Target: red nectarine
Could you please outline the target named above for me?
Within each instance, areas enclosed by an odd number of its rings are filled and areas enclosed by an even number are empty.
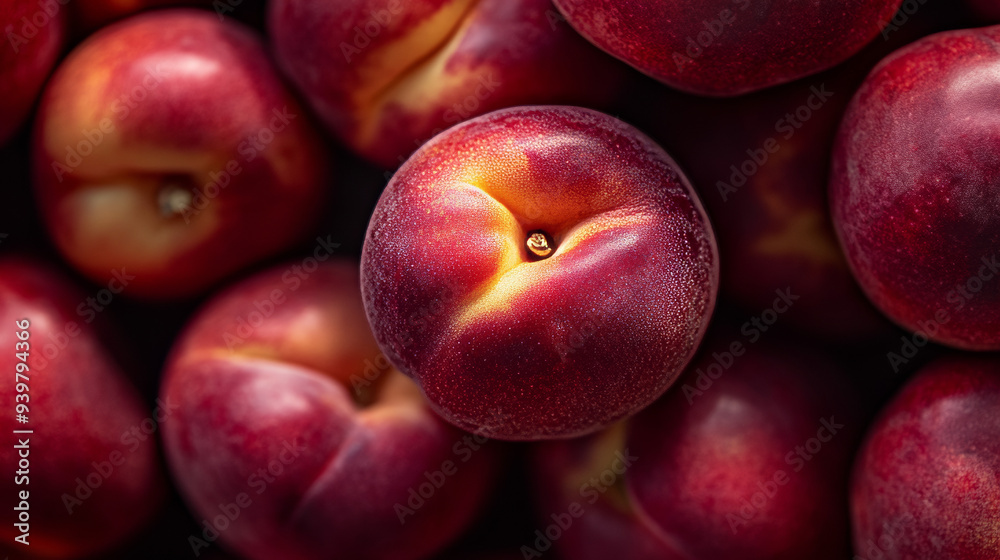
[[[901,0],[779,0],[763,2],[749,0],[554,0],[570,24],[596,45],[645,73],[673,87],[693,93],[717,96],[736,95],[790,81],[825,69],[842,62],[877,36],[901,4]]]
[[[180,407],[164,432],[166,453],[175,478],[202,527],[188,539],[196,554],[219,539],[247,558],[300,560],[333,557],[393,560],[425,558],[445,544],[470,522],[490,490],[498,444],[454,429],[431,412],[415,384],[390,366],[382,356],[366,325],[355,262],[331,262],[268,270],[226,290],[202,310],[177,342],[165,371],[162,394]]]
[[[340,0],[336,2],[314,2],[310,0],[276,0],[270,4],[269,25],[278,61],[333,133],[353,150],[380,165],[395,169],[427,139],[459,122],[500,108],[523,104],[554,103],[597,105],[609,102],[624,74],[624,67],[579,37],[564,21],[548,0]]]
[[[0,388],[7,418],[7,443],[0,450],[0,463],[10,470],[0,484],[6,507],[14,506],[14,521],[2,524],[3,546],[16,546],[20,552],[47,558],[77,558],[95,554],[122,542],[151,518],[166,492],[154,434],[160,422],[172,422],[169,400],[152,415],[100,339],[93,323],[77,311],[86,297],[46,267],[16,257],[0,259],[0,368],[9,376]]]
[[[994,358],[949,357],[930,364],[910,381],[889,404],[872,427],[856,463],[851,494],[855,557],[865,560],[947,560],[960,559],[997,560],[1000,554],[1000,363]]]
[[[34,187],[47,227],[61,253],[80,271],[102,284],[123,268],[134,278],[128,287],[128,295],[165,298],[193,295],[246,265],[295,243],[315,220],[327,181],[323,144],[292,95],[283,86],[257,36],[236,23],[222,23],[212,14],[190,10],[167,10],[140,15],[102,29],[73,51],[47,86],[36,125],[33,152]]]
[[[715,302],[718,280],[718,259],[714,236],[702,207],[685,177],[665,152],[637,130],[608,116],[584,108],[550,106],[504,109],[458,125],[427,143],[400,169],[384,191],[369,225],[362,258],[362,285],[368,317],[382,349],[398,368],[418,382],[436,410],[455,425],[499,438],[524,440],[577,436],[597,430],[648,405],[670,385],[693,354],[705,330]]]
[[[1000,127],[996,126],[997,100],[1000,96],[1000,53],[996,50],[1000,27],[944,32],[927,37],[890,55],[875,68],[855,96],[843,120],[833,154],[830,182],[830,198],[834,223],[851,268],[868,296],[885,314],[904,327],[936,341],[964,349],[1000,350],[1000,221],[1000,182],[996,171],[1000,155]]]

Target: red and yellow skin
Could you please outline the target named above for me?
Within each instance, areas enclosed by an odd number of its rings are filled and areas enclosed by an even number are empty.
[[[351,0],[336,2],[314,2],[307,0],[281,0],[270,3],[269,26],[276,56],[285,71],[330,130],[349,148],[375,163],[395,170],[414,150],[437,133],[471,117],[506,107],[530,104],[568,103],[599,107],[611,101],[627,69],[583,40],[566,24],[548,0]]]
[[[6,0],[0,4],[0,30],[4,30],[4,39],[0,54],[0,99],[4,100],[0,106],[0,145],[6,143],[25,121],[39,96],[43,85],[55,64],[65,41],[66,27],[66,17],[63,6],[53,2],[59,9],[51,15],[44,11],[36,0]]]
[[[901,4],[901,0],[817,0],[806,2],[793,0],[555,0],[555,4],[573,27],[594,44],[646,74],[676,89],[707,96],[733,96],[794,80],[834,66],[852,55],[877,36]],[[689,40],[702,49],[690,47]]]
[[[462,123],[423,146],[393,177],[378,203],[368,229],[362,257],[362,287],[368,317],[381,348],[400,370],[416,380],[437,412],[457,426],[501,439],[526,440],[579,436],[600,429],[647,406],[673,382],[700,343],[716,299],[719,260],[711,227],[688,181],[664,151],[635,129],[604,114],[582,108],[550,106],[502,110]],[[538,229],[549,236],[551,253],[540,260],[530,255],[526,240]]]
[[[98,327],[104,323],[89,323],[75,311],[87,296],[50,269],[32,261],[7,257],[0,259],[0,365],[11,379],[0,387],[0,399],[10,415],[0,458],[12,470],[0,483],[9,508],[20,503],[20,491],[28,490],[29,535],[27,548],[13,539],[22,533],[10,521],[0,528],[4,547],[14,558],[26,553],[37,558],[78,558],[97,554],[124,542],[154,516],[167,490],[154,437],[138,431],[142,439],[131,434],[153,415],[100,339]],[[27,404],[28,423],[14,423],[15,404]],[[22,360],[16,355],[27,351],[27,380],[14,377]],[[29,463],[23,485],[16,481],[22,451]],[[27,383],[27,391],[17,393],[15,381]],[[17,323],[25,319],[29,321],[26,337]],[[15,449],[23,437],[29,439],[27,448]],[[33,434],[13,434],[10,430],[33,430]],[[81,479],[89,485],[78,491]],[[16,396],[27,394],[27,401]]]
[[[300,106],[283,85],[258,38],[238,24],[220,22],[214,14],[190,10],[170,10],[139,15],[99,31],[70,54],[47,87],[34,133],[33,167],[36,196],[52,238],[64,257],[80,271],[101,284],[122,268],[135,277],[126,288],[127,295],[148,298],[178,298],[199,293],[230,274],[299,240],[312,224],[328,183],[323,143]],[[72,160],[69,149],[88,154]]]
[[[500,448],[496,442],[479,443],[475,449],[463,440],[474,438],[449,426],[430,410],[415,384],[385,362],[368,329],[361,300],[356,262],[330,261],[309,272],[280,266],[237,284],[210,301],[186,329],[171,353],[160,392],[180,405],[175,418],[164,428],[164,446],[173,475],[198,521],[220,514],[219,504],[232,502],[243,492],[253,500],[218,538],[247,559],[307,559],[336,557],[364,559],[423,559],[453,539],[474,517],[490,492]],[[409,507],[410,491],[427,482],[425,472],[441,470],[446,460],[455,463],[457,469],[415,513],[398,517],[397,504]],[[259,468],[268,468],[272,461],[282,461],[282,472],[269,481],[252,478]]]
[[[846,491],[852,450],[860,429],[853,405],[835,371],[814,361],[823,353],[804,354],[773,342],[750,346],[700,394],[685,392],[685,387],[697,389],[698,369],[704,370],[715,361],[708,352],[727,352],[732,337],[712,335],[704,354],[663,398],[632,418],[598,434],[564,442],[546,442],[538,446],[533,462],[539,519],[552,524],[552,515],[570,511],[575,502],[583,512],[552,546],[560,558],[583,560],[617,558],[624,560],[711,560],[733,558],[799,560],[803,558],[838,559],[847,557],[849,544]],[[831,417],[844,427],[807,461],[795,455],[795,449],[817,435],[821,419]],[[762,487],[773,492],[761,503],[753,497]],[[740,515],[745,501],[753,500],[748,520]],[[778,471],[785,472],[784,484],[774,482]],[[632,465],[624,466],[620,457],[626,457]]]
[[[984,560],[1000,558],[1000,486],[997,481],[1000,464],[1000,364],[994,357],[950,356],[931,363],[906,384],[887,406],[870,429],[855,464],[851,492],[851,508],[855,553],[865,558],[943,560],[957,558]]]
[[[829,196],[835,228],[854,274],[872,302],[903,328],[922,332],[939,343],[970,350],[1000,350],[1000,278],[994,270],[1000,238],[1000,214],[994,211],[1000,202],[995,164],[1000,156],[1000,132],[996,123],[996,97],[1000,95],[999,58],[994,44],[1000,37],[1000,27],[944,32],[921,40],[894,53],[876,67],[854,97],[842,123],[832,157]]]

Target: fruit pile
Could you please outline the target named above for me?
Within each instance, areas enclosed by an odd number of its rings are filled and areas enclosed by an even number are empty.
[[[0,451],[1,555],[19,559],[486,560],[553,558],[568,560],[1000,560],[1000,0],[0,0],[0,164],[5,173],[0,195],[0,410],[6,435]]]

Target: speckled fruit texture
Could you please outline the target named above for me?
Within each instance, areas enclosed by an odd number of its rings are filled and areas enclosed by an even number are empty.
[[[856,463],[851,495],[855,553],[866,559],[900,560],[918,558],[925,560],[1000,560],[1000,363],[995,356],[985,360],[957,356],[932,363],[907,384],[882,413],[870,431]]]
[[[573,436],[591,432],[647,406],[670,385],[693,354],[713,309],[718,281],[718,262],[714,236],[703,210],[686,179],[665,152],[632,127],[598,112],[570,107],[522,107],[492,113],[457,126],[426,144],[401,168],[384,191],[369,226],[362,259],[362,286],[367,314],[382,349],[400,370],[416,379],[437,412],[460,427],[504,439],[526,440]],[[526,235],[536,229],[551,234],[557,249],[545,260],[531,261],[525,246]]]
[[[735,95],[790,81],[828,68],[846,59],[878,35],[900,5],[901,0],[554,0],[572,26],[596,45],[645,73],[673,87],[693,93],[717,96]]]
[[[965,349],[1000,350],[1000,166],[1000,112],[996,101],[1000,98],[1000,27],[945,32],[921,40],[891,55],[876,67],[855,96],[842,123],[833,156],[830,185],[831,209],[838,234],[855,276],[871,300],[892,319],[909,330],[919,331],[935,341]]]

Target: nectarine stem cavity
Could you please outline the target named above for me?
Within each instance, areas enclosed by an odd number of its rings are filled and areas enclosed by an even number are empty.
[[[191,190],[175,181],[166,181],[160,188],[158,194],[158,205],[162,216],[167,218],[183,214],[190,208],[193,201],[193,195]]]
[[[526,245],[529,257],[533,258],[533,260],[539,260],[544,259],[550,256],[554,250],[555,246],[551,236],[541,230],[534,230],[528,233],[526,241]]]

